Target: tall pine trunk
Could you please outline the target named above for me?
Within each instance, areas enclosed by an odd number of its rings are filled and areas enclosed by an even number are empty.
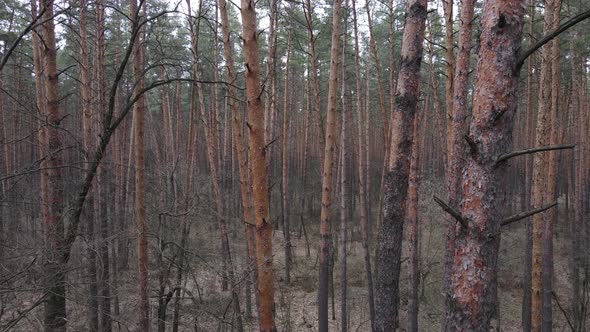
[[[42,161],[41,166],[44,170],[41,172],[42,182],[45,182],[45,192],[41,194],[43,208],[42,209],[46,235],[45,268],[47,277],[44,322],[45,331],[65,331],[67,322],[66,313],[66,273],[63,265],[64,245],[63,196],[63,183],[61,166],[63,159],[59,151],[63,145],[60,127],[63,115],[60,106],[60,101],[57,65],[57,53],[54,20],[54,0],[41,0],[41,8],[43,15],[42,34],[44,47],[42,48],[45,91],[45,115],[46,123],[43,129],[45,137],[45,151],[48,157]]]
[[[365,171],[366,161],[364,152],[367,142],[365,142],[363,115],[361,97],[362,91],[362,87],[360,71],[360,56],[357,19],[355,1],[352,1],[352,10],[354,25],[355,55],[355,86],[356,108],[358,128],[358,166],[359,188],[360,212],[360,218],[361,238],[364,260],[369,309],[371,328],[373,331],[375,324],[375,314],[372,273],[369,240],[369,236],[370,232],[367,215],[369,207],[367,202],[366,181],[367,172]]]
[[[530,332],[531,328],[531,293],[532,253],[532,225],[531,218],[528,218],[524,221],[526,229],[526,242],[525,263],[523,279],[523,296],[521,313],[522,319],[522,326],[523,332]],[[534,121],[533,88],[533,67],[535,58],[532,54],[527,63],[526,94],[525,98],[526,102],[526,108],[525,112],[527,117],[527,142],[531,147],[535,141]],[[526,158],[526,173],[525,186],[524,190],[527,196],[526,205],[528,206],[531,201],[531,195],[530,191],[532,187],[532,163],[531,158]],[[532,0],[530,5],[529,24],[529,36],[534,37],[535,26],[534,22],[535,16],[535,5],[536,1]]]
[[[403,224],[406,218],[406,204],[412,146],[412,141],[414,134],[414,119],[420,92],[420,70],[422,59],[425,22],[427,15],[427,0],[413,0],[407,2],[406,22],[402,42],[400,69],[394,102],[395,106],[392,117],[391,130],[390,154],[388,157],[387,172],[384,184],[384,195],[383,218],[379,231],[379,254],[377,258],[377,267],[378,275],[376,289],[376,331],[394,331],[398,326],[399,286]]]
[[[341,0],[335,0],[333,4],[332,23],[332,33],[330,57],[330,71],[328,93],[327,116],[325,136],[325,143],[323,163],[322,186],[322,204],[320,218],[319,288],[318,289],[318,310],[319,332],[328,332],[328,301],[330,266],[330,258],[332,250],[331,208],[333,192],[334,151],[336,150],[336,122],[337,116],[336,111],[338,100],[338,79],[340,23]]]
[[[463,189],[463,198],[460,206],[461,222],[466,225],[457,230],[451,278],[450,310],[445,318],[447,331],[488,331],[495,327],[497,296],[497,267],[500,238],[500,225],[505,198],[503,186],[507,171],[505,163],[497,164],[498,157],[509,151],[512,141],[513,117],[517,107],[518,67],[517,63],[522,37],[523,18],[525,10],[524,0],[491,0],[486,2],[482,18],[482,32],[475,83],[473,109],[468,137],[470,147],[462,177]]]
[[[552,307],[553,277],[553,231],[554,225],[557,221],[557,216],[558,208],[547,210],[547,216],[543,231],[543,245],[542,253],[543,257],[542,266],[542,286],[543,290],[542,311],[543,320],[542,325],[542,331],[551,332],[553,327]],[[549,145],[555,145],[559,144],[558,130],[559,94],[560,73],[559,62],[559,37],[553,40],[549,53],[551,64],[551,87],[551,97],[549,123],[550,132]],[[547,170],[547,198],[545,203],[555,202],[558,197],[558,157],[559,151],[549,151]],[[552,17],[551,16],[552,29],[556,29],[559,25],[561,4],[560,0],[553,0]]]
[[[446,165],[446,180],[448,184],[461,174],[452,169],[453,165],[451,160],[457,160],[460,164],[460,161],[453,156],[453,152],[457,147],[453,137],[453,123],[455,119],[453,105],[453,101],[455,65],[454,44],[453,17],[453,0],[443,0],[443,6],[445,29],[445,109],[446,115],[444,123],[446,128],[447,140],[447,160],[443,160],[443,164]],[[455,224],[451,222],[447,222],[445,245],[443,273],[443,291],[450,290],[450,278],[455,245]],[[450,310],[447,300],[449,296],[445,296],[445,313],[442,318],[442,326],[441,331],[447,331],[445,316],[446,317]],[[471,24],[471,21],[462,23]],[[449,196],[449,201],[453,198]],[[457,188],[452,190],[456,192]],[[448,194],[451,195],[451,190]]]
[[[95,214],[95,220],[97,220],[99,245],[98,246],[100,258],[99,280],[100,300],[99,304],[101,308],[100,314],[101,331],[108,332],[112,330],[111,313],[111,299],[110,264],[109,245],[110,241],[109,222],[107,204],[107,199],[111,196],[106,193],[108,189],[107,172],[104,166],[100,165],[98,169],[95,185],[96,191],[95,202],[98,206],[99,213]],[[96,56],[96,76],[98,85],[97,94],[98,107],[97,112],[100,119],[104,119],[107,110],[106,97],[107,90],[105,72],[106,68],[105,63],[105,7],[102,0],[96,1],[96,27],[97,31]],[[101,120],[96,123],[99,128],[96,132],[100,132],[109,124],[104,124]]]
[[[475,0],[464,0],[461,7],[460,28],[459,34],[458,49],[455,66],[454,77],[451,81],[452,89],[452,98],[451,103],[446,105],[453,107],[446,112],[450,115],[447,128],[447,173],[446,182],[449,205],[458,206],[462,196],[461,178],[466,156],[466,145],[464,137],[467,133],[467,121],[469,114],[469,104],[468,95],[471,49],[472,27]],[[457,223],[451,217],[446,216],[447,232],[445,258],[444,282],[443,286],[446,292],[450,291],[450,278],[453,258],[455,254],[455,238]],[[445,298],[445,314],[450,313],[451,298],[448,294]],[[443,319],[443,331],[448,330]]]
[[[138,268],[139,290],[139,326],[142,331],[149,332],[150,328],[150,308],[148,294],[148,271],[149,267],[148,252],[148,247],[145,198],[145,138],[144,140],[145,113],[147,110],[144,97],[141,95],[134,105],[134,119],[133,132],[135,147],[135,220],[137,229],[138,241]],[[136,94],[144,88],[144,82],[143,78],[144,64],[143,34],[140,30],[133,52],[133,69],[134,79],[138,82],[135,89]],[[135,32],[140,23],[140,17],[139,13],[142,8],[138,8],[137,0],[130,0],[130,11],[133,28]]]
[[[269,198],[268,191],[269,185],[266,158],[266,148],[264,118],[264,108],[261,98],[260,73],[257,22],[254,0],[241,0],[241,13],[243,29],[243,43],[248,113],[249,142],[254,206],[256,225],[256,247],[257,253],[260,331],[265,332],[273,332],[277,330],[274,319],[274,288],[273,283],[272,228],[269,211]]]
[[[543,283],[542,279],[543,259],[543,234],[549,211],[532,216],[532,223],[533,233],[532,242],[531,305],[531,331],[536,332],[542,331],[543,313]],[[551,106],[551,51],[553,43],[549,42],[541,50],[541,64],[539,90],[540,96],[536,125],[535,146],[540,147],[549,144],[549,137]],[[545,204],[549,201],[547,176],[549,153],[538,153],[534,155],[532,193],[531,201],[533,206],[537,207]],[[553,15],[553,0],[545,0],[544,33],[548,32],[552,29]]]
[[[284,246],[285,258],[285,282],[288,286],[290,284],[291,266],[291,250],[289,210],[288,201],[289,203],[288,176],[288,146],[289,138],[288,123],[290,110],[289,109],[289,96],[291,95],[288,91],[290,84],[292,84],[289,77],[290,73],[289,68],[290,64],[292,41],[291,31],[289,31],[285,72],[283,98],[283,108],[282,139],[282,154],[281,158],[282,174],[282,222],[284,238],[285,242]]]
[[[348,194],[347,190],[348,176],[347,170],[348,162],[348,148],[347,127],[348,107],[346,89],[346,56],[348,17],[349,1],[346,0],[346,15],[344,15],[344,37],[341,56],[342,66],[342,84],[341,88],[342,100],[341,125],[340,146],[340,165],[341,173],[339,187],[340,185],[340,250],[341,274],[341,312],[341,332],[348,332],[347,319],[348,312],[347,307],[347,288],[348,284],[347,275],[347,220],[348,216],[347,212]]]
[[[94,115],[91,106],[92,95],[91,94],[90,70],[86,13],[86,1],[80,1],[80,73],[82,113],[83,144],[85,150],[88,154],[94,149],[93,138],[93,124],[92,120]],[[95,216],[93,208],[88,208],[86,216],[86,233],[89,239],[87,252],[88,258],[88,285],[89,289],[88,308],[89,327],[91,331],[98,331],[99,327],[98,299],[97,278],[96,242],[95,235]],[[92,162],[88,157],[86,162]],[[93,202],[90,196],[88,201]]]

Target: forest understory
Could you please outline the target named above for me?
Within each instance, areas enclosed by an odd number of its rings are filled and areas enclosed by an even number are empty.
[[[189,291],[173,297],[167,309],[166,330],[172,328],[173,304],[177,297],[180,301],[179,331],[234,331],[235,318],[230,306],[232,299],[229,291],[223,291],[220,281],[222,275],[221,262],[218,255],[221,245],[216,241],[218,232],[213,216],[196,208],[201,214],[194,219],[199,228],[191,228],[187,275],[182,287]],[[283,233],[281,229],[274,232],[273,245],[276,250],[274,261],[276,293],[276,318],[278,331],[317,331],[316,309],[317,305],[318,247],[319,240],[317,214],[308,212],[303,216],[311,251],[307,257],[307,243],[300,225],[300,213],[289,215],[295,228],[291,233],[293,254],[291,283],[287,287],[283,275],[285,261]],[[445,230],[444,213],[437,205],[432,204],[431,195],[444,195],[440,181],[423,181],[420,196],[421,240],[420,285],[419,289],[420,305],[419,323],[422,331],[434,331],[440,328],[440,320],[444,297],[441,287],[444,240],[440,235]],[[500,320],[496,323],[500,331],[513,332],[522,331],[521,318],[524,254],[526,250],[526,227],[524,223],[510,226],[502,235],[498,277]],[[348,320],[350,331],[370,331],[370,322],[362,248],[359,230],[358,209],[349,221],[348,266],[347,280],[349,305]],[[566,215],[567,210],[561,209],[555,231],[554,253],[556,262],[554,279],[555,299],[560,303],[553,308],[553,331],[569,331],[567,319],[562,312],[572,302],[571,267],[571,244]],[[139,309],[135,278],[137,270],[132,264],[127,271],[120,271],[118,289],[120,313],[112,316],[113,324],[117,331],[136,331],[134,319]],[[90,331],[86,315],[88,311],[84,266],[72,269],[68,282],[72,290],[67,306],[72,331]],[[3,296],[4,317],[17,316],[33,304],[41,293],[26,289],[26,285],[34,284],[27,275],[17,282],[24,287],[12,296]],[[237,218],[232,218],[231,230],[232,246],[238,278],[237,287],[244,297],[244,281],[249,271],[247,259],[243,254],[247,249],[245,242],[238,240],[243,229]],[[336,254],[333,278],[334,302],[330,301],[329,330],[340,330],[340,297],[341,275]],[[407,320],[408,286],[407,249],[403,248],[400,311],[401,331],[407,331],[403,323]],[[14,331],[43,331],[43,316],[41,310],[27,317]],[[157,262],[152,262],[150,277],[150,289],[159,290]],[[244,319],[246,331],[258,331],[257,316]],[[158,310],[158,294],[152,293],[150,297],[151,312]],[[565,197],[560,197],[560,203],[565,205]],[[131,249],[135,244],[135,239],[131,238]],[[131,251],[130,261],[136,259]],[[340,250],[336,242],[335,251]],[[37,269],[33,274],[43,272]]]

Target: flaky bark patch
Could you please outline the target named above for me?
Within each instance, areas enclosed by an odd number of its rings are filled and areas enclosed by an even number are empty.
[[[471,124],[469,138],[472,142],[471,153],[468,157],[462,176],[463,198],[461,204],[461,213],[468,221],[468,228],[458,230],[451,277],[450,310],[447,316],[447,331],[488,331],[496,314],[497,291],[496,287],[498,254],[500,235],[501,209],[504,202],[503,179],[506,175],[506,166],[496,166],[495,159],[510,149],[512,141],[513,117],[517,104],[516,95],[518,83],[518,73],[515,69],[517,57],[521,42],[524,10],[524,0],[497,0],[486,2],[482,20],[483,28],[476,80]]]

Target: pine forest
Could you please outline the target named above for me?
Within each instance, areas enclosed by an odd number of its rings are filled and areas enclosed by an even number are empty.
[[[181,331],[260,332],[296,331],[387,332],[590,331],[590,0],[0,0],[0,331],[177,332]]]

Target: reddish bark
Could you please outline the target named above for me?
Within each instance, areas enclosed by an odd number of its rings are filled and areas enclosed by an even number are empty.
[[[448,191],[449,197],[449,201],[453,198],[456,200],[461,198],[453,194],[459,192],[457,183],[459,180],[461,170],[453,169],[454,166],[460,166],[462,162],[457,153],[453,154],[454,151],[461,151],[462,146],[457,146],[453,136],[454,114],[453,90],[454,82],[455,68],[454,45],[453,20],[453,0],[444,0],[443,5],[445,28],[445,73],[446,77],[445,92],[445,104],[446,114],[445,121],[447,137],[446,141],[447,145],[447,160],[443,160],[446,172],[447,190],[452,187],[452,191]],[[450,290],[450,277],[454,252],[455,240],[455,228],[456,224],[453,222],[447,222],[445,249],[445,255],[443,277],[443,290]],[[442,322],[442,331],[447,330],[445,317],[449,312],[449,304],[445,299],[445,311]],[[471,24],[471,21],[461,23]],[[453,180],[453,187],[449,186]],[[453,165],[451,160],[456,161]],[[464,123],[466,119],[461,119]],[[458,135],[461,132],[456,131]]]
[[[43,219],[45,226],[47,249],[45,255],[47,280],[45,305],[44,326],[46,331],[66,331],[66,303],[65,270],[61,258],[64,248],[63,194],[62,172],[60,168],[62,164],[62,157],[59,151],[63,145],[60,128],[60,123],[63,117],[60,107],[60,101],[57,65],[57,54],[55,30],[53,14],[54,10],[54,0],[41,0],[41,8],[44,22],[41,27],[44,45],[42,49],[45,87],[45,112],[44,116],[47,124],[43,129],[45,137],[45,151],[48,157],[41,162],[42,171],[41,176],[45,178],[44,182],[46,193],[41,195]]]
[[[542,314],[543,318],[542,325],[542,331],[552,331],[553,325],[552,313],[553,271],[553,231],[554,225],[557,221],[557,214],[558,208],[547,210],[547,216],[543,231],[543,238],[542,289],[543,287]],[[549,145],[557,145],[559,141],[558,133],[559,93],[560,76],[559,59],[559,38],[555,38],[552,43],[550,55],[551,63],[551,104],[549,122],[550,134]],[[559,151],[549,151],[547,170],[547,198],[545,203],[556,201],[558,197],[558,157]],[[553,0],[552,17],[552,29],[559,27],[561,3],[561,0]]]
[[[338,76],[339,54],[340,13],[341,9],[341,0],[335,0],[333,4],[332,23],[332,36],[330,56],[330,72],[328,94],[327,114],[324,155],[323,162],[322,187],[322,203],[320,219],[320,254],[318,301],[318,310],[319,332],[328,332],[328,293],[329,283],[331,247],[331,237],[332,233],[331,226],[331,208],[333,192],[334,151],[336,150],[336,122],[337,116],[336,111],[338,100]]]
[[[238,169],[240,181],[241,199],[244,221],[246,224],[246,236],[250,269],[253,271],[253,277],[257,276],[256,256],[255,227],[253,223],[252,189],[248,166],[247,153],[247,147],[244,141],[243,132],[243,122],[236,101],[236,92],[234,86],[229,86],[228,91],[229,97],[228,102],[230,111],[232,115],[232,129],[233,141],[235,145],[238,159]],[[232,82],[236,79],[235,68],[233,57],[233,52],[230,39],[230,28],[227,10],[227,1],[221,0],[219,2],[221,13],[224,53],[227,71],[228,81]],[[251,278],[256,286],[256,278]],[[247,296],[251,296],[248,292]]]
[[[447,174],[446,183],[448,195],[449,206],[458,206],[461,199],[461,176],[465,161],[466,146],[464,137],[467,132],[467,121],[469,113],[468,91],[470,66],[472,27],[475,0],[464,0],[461,4],[461,24],[459,33],[458,50],[454,77],[451,81],[452,89],[452,99],[450,103],[451,109],[446,111],[450,117],[447,123],[447,168]],[[457,223],[448,215],[446,219],[447,224],[444,273],[443,286],[446,292],[450,290],[450,278],[455,248],[455,238]],[[445,313],[449,313],[451,304],[450,297],[445,296]],[[447,320],[443,320],[443,331],[447,329],[444,324]]]
[[[548,212],[532,216],[533,237],[532,240],[532,261],[531,288],[532,292],[531,305],[531,330],[535,332],[541,331],[543,322],[543,266],[543,236],[545,224],[548,216]],[[539,103],[536,126],[535,147],[546,146],[549,142],[550,117],[551,111],[551,51],[553,43],[550,42],[541,49],[541,65],[539,89],[541,98]],[[549,155],[548,153],[536,153],[534,157],[532,180],[532,205],[536,207],[546,204],[550,199],[548,191],[548,183],[547,178]],[[544,32],[547,33],[552,29],[553,15],[553,0],[546,0],[545,5],[546,9],[544,17]]]
[[[256,225],[256,246],[257,251],[260,331],[267,332],[276,331],[274,319],[274,300],[272,242],[272,227],[269,215],[268,176],[266,160],[264,116],[264,109],[261,98],[259,52],[257,41],[257,20],[254,0],[241,0],[241,14],[243,26],[244,60],[246,69],[245,73],[247,93],[249,141],[254,206]]]
[[[460,212],[468,222],[467,227],[459,229],[456,233],[455,251],[451,279],[450,310],[446,318],[447,331],[488,331],[495,325],[493,321],[496,314],[497,294],[497,262],[500,239],[500,227],[502,208],[505,202],[505,194],[502,188],[508,167],[496,163],[497,158],[508,151],[511,146],[514,113],[517,106],[517,94],[518,82],[517,59],[522,37],[523,18],[525,10],[524,0],[494,0],[486,2],[482,18],[482,31],[473,105],[473,115],[471,120],[469,138],[471,145],[462,178],[463,197]]]

